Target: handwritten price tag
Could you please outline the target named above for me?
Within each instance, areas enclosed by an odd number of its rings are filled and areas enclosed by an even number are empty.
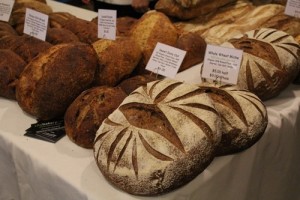
[[[228,48],[218,46],[208,45],[207,46],[203,63],[202,76],[203,78],[214,79],[212,80],[223,82],[234,84],[238,83],[237,82],[239,71],[243,53],[243,51],[238,49]]]
[[[45,41],[46,37],[48,22],[48,15],[44,14],[34,10],[27,8],[26,9],[25,19],[24,28],[24,33],[39,39]]]
[[[11,14],[14,3],[14,1],[12,0],[0,0],[0,21],[3,21],[8,22]]]
[[[116,10],[100,9],[98,11],[98,38],[100,38],[114,40],[116,39],[116,20],[117,12]]]
[[[146,69],[153,72],[154,73],[162,75],[166,77],[173,78],[175,77],[183,60],[186,53],[186,51],[164,44],[158,42],[152,54],[148,63],[147,64]]]

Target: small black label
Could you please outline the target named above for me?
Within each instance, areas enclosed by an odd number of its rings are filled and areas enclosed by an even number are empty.
[[[30,137],[46,141],[50,142],[55,143],[65,135],[64,122],[63,120],[55,120],[51,121],[41,121],[31,125],[31,127],[27,129],[25,134],[23,135]]]

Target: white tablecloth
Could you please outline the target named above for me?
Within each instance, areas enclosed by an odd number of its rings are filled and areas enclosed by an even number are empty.
[[[198,176],[188,184],[177,190],[162,196],[154,197],[145,197],[133,196],[118,190],[107,182],[98,169],[94,160],[92,151],[77,146],[66,137],[54,144],[24,136],[25,130],[37,121],[22,111],[15,101],[8,100],[0,97],[0,200],[119,200],[124,199],[133,200],[137,199],[186,200],[294,200],[300,200],[300,86],[291,85],[275,99],[265,102],[268,111],[269,123],[264,135],[255,145],[245,151],[238,154],[215,158],[211,164]],[[81,10],[81,9],[49,1],[55,11],[65,11],[73,13],[82,18],[89,20],[96,16],[96,13]],[[199,80],[199,65],[177,75],[177,79],[196,84]]]

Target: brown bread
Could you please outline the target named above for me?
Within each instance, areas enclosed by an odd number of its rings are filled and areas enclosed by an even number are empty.
[[[171,80],[163,79],[165,80],[150,82],[145,87],[140,87],[125,99],[118,109],[113,112],[102,124],[99,129],[96,136],[94,146],[94,156],[100,170],[106,179],[112,184],[122,190],[131,194],[149,196],[162,194],[173,190],[186,184],[204,170],[213,159],[216,145],[220,142],[219,123],[219,117],[208,95],[199,90],[197,86]]]
[[[70,43],[66,44],[61,44],[53,46],[33,59],[25,68],[21,74],[16,89],[16,94],[17,100],[20,106],[24,111],[41,120],[47,120],[63,116],[65,111],[68,107],[79,94],[90,86],[93,80],[97,64],[97,57],[93,49],[88,44],[80,43]]]
[[[86,148],[93,148],[93,144],[95,137],[97,129],[98,130],[104,119],[108,117],[121,103],[127,95],[122,89],[116,87],[100,86],[101,87],[96,87],[86,90],[79,95],[72,103],[68,108],[65,114],[64,118],[65,126],[65,130],[67,135],[71,141],[80,146]]]

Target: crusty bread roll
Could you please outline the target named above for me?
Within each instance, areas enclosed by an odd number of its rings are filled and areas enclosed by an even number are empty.
[[[97,64],[97,57],[94,51],[90,45],[82,43],[68,43],[56,45],[35,57],[25,68],[21,74],[16,89],[16,97],[20,107],[26,112],[37,118],[37,119],[46,120],[62,117],[67,108],[79,94],[90,86],[93,80]]]
[[[106,179],[115,186],[131,194],[148,196],[162,194],[173,190],[187,183],[194,178],[205,169],[212,160],[214,156],[215,147],[220,142],[219,121],[218,114],[213,105],[208,95],[199,90],[197,86],[171,80],[165,79],[164,80],[151,82],[144,87],[140,87],[128,96],[122,103],[119,108],[112,113],[102,124],[99,129],[96,136],[94,146],[94,156],[100,170]]]
[[[114,86],[118,84],[122,79],[130,75],[131,73],[137,65],[141,58],[141,50],[138,44],[133,38],[129,37],[119,37],[115,39],[117,40],[112,40],[102,39],[95,42],[92,45],[98,56],[99,60],[99,69],[95,76],[95,85],[101,85]]]
[[[114,87],[101,86],[88,89],[81,93],[72,103],[68,108],[64,116],[65,131],[70,140],[76,144],[82,147],[87,148],[93,148],[93,144],[95,137],[96,133],[104,119],[108,117],[121,103],[127,95],[121,88]]]
[[[15,92],[16,83],[20,75],[24,68],[27,63],[19,56],[12,51],[7,49],[0,49],[0,96],[11,99],[16,99]]]
[[[267,112],[266,108],[263,103],[256,95],[249,91],[245,90],[241,90],[236,86],[232,86],[228,85],[222,86],[214,84],[200,84],[200,89],[204,91],[209,95],[213,102],[216,109],[220,115],[222,126],[221,125],[222,138],[220,143],[217,148],[216,155],[220,156],[239,152],[244,150],[248,148],[257,142],[261,137],[265,131],[268,123],[268,119]]]
[[[143,15],[131,29],[131,36],[136,40],[142,51],[142,58],[137,69],[136,73],[141,74],[146,72],[145,68],[152,54],[152,53],[158,42],[168,45],[173,46],[175,45],[178,37],[178,34],[176,29],[167,16],[162,13],[154,11],[149,11]]]
[[[186,20],[198,17],[198,16],[207,14],[210,12],[214,11],[223,6],[233,2],[236,2],[238,0],[214,0],[206,1],[202,3],[199,3],[194,6],[188,8],[183,6],[174,0],[160,0],[155,4],[155,9],[160,12],[162,12],[168,16],[173,17],[175,17],[182,20]]]

